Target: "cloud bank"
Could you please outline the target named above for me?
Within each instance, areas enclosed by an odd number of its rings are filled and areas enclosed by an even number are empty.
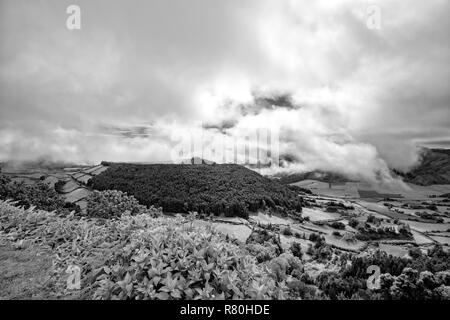
[[[359,1],[276,1],[264,0],[232,1],[200,0],[182,1],[168,0],[146,1],[75,1],[81,8],[82,30],[66,30],[66,9],[73,1],[40,0],[36,1],[0,0],[0,160],[30,160],[45,156],[59,161],[93,163],[103,160],[120,161],[171,162],[177,134],[203,128],[212,141],[228,136],[240,141],[252,130],[278,125],[280,154],[291,154],[297,161],[276,170],[293,171],[330,170],[373,181],[391,180],[388,167],[406,170],[417,162],[419,146],[448,146],[450,139],[450,26],[448,1],[376,1],[381,13],[380,29],[369,29],[366,24],[368,3]]]

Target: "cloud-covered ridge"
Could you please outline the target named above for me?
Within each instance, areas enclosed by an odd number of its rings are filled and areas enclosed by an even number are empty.
[[[82,13],[82,30],[69,32],[65,27],[67,1],[45,1],[3,0],[0,6],[0,160],[28,160],[43,157],[69,162],[92,163],[103,160],[124,161],[169,162],[177,141],[176,137],[203,128],[210,141],[218,141],[225,135],[239,141],[258,128],[279,127],[280,154],[290,154],[295,161],[279,171],[331,170],[371,180],[391,180],[388,167],[407,169],[417,162],[419,145],[447,146],[450,139],[450,43],[449,1],[377,1],[381,14],[381,29],[370,30],[367,26],[367,4],[359,1],[240,1],[169,0],[145,1],[77,1]]]

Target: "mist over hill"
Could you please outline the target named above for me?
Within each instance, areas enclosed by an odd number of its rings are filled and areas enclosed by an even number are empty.
[[[411,170],[405,173],[395,170],[395,173],[402,177],[404,181],[424,186],[436,184],[450,184],[450,149],[426,149],[422,154],[422,158],[419,165],[418,165]]]
[[[426,186],[436,184],[450,184],[450,149],[424,149],[422,151],[420,160],[418,164],[408,171],[403,172],[395,168],[391,168],[392,174],[395,178],[400,178],[405,182]],[[315,170],[315,171],[287,173],[272,176],[284,184],[289,184],[309,179],[327,182],[339,182],[354,181],[355,179],[343,173],[323,170]]]

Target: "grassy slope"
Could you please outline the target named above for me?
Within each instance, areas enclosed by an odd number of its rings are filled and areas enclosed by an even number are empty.
[[[49,275],[51,271],[52,263],[52,258],[51,253],[43,251],[41,247],[35,246],[20,249],[9,243],[0,244],[0,299],[49,299],[54,298],[51,290],[47,290],[46,286],[49,280]]]

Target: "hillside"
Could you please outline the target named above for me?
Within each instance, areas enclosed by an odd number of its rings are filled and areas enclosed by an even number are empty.
[[[450,150],[444,149],[428,149],[423,153],[422,160],[419,165],[414,168],[405,174],[397,171],[394,172],[403,177],[404,181],[424,186],[436,184],[450,184]]]
[[[343,175],[336,173],[320,171],[311,171],[313,172],[296,173],[279,175],[274,177],[279,179],[280,183],[285,184],[290,184],[309,179],[325,182],[331,182],[335,183],[351,181]]]
[[[280,213],[290,213],[295,215],[301,212],[302,199],[297,194],[281,184],[244,167],[232,164],[199,165],[151,164],[147,165],[127,164],[110,164],[108,170],[92,178],[89,183],[94,189],[101,190],[113,189],[122,191],[134,196],[143,204],[162,207],[165,212],[184,212],[195,211],[206,214],[247,217],[249,212],[255,212],[261,209],[270,208]]]
[[[424,149],[420,163],[408,172],[404,173],[399,171],[394,168],[392,171],[406,182],[424,186],[440,184],[450,184],[450,149]],[[325,182],[339,183],[351,181],[352,180],[342,174],[323,171],[314,171],[310,172],[284,174],[273,176],[283,184],[290,184],[310,179]]]

